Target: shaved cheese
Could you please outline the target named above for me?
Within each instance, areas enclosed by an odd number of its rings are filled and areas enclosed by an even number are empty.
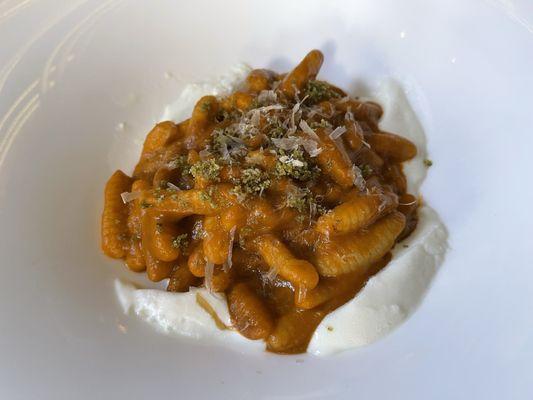
[[[307,139],[309,140],[302,140],[302,144],[305,150],[311,157],[315,157],[319,155],[323,150],[322,148],[319,148],[317,142],[313,140]]]
[[[357,187],[360,191],[364,191],[366,187],[366,182],[364,178],[363,177],[361,169],[355,165],[353,165],[352,168],[353,182],[355,187]]]
[[[143,192],[137,191],[134,192],[125,192],[121,193],[121,197],[124,204],[125,204],[133,200],[140,198]]]
[[[212,293],[212,282],[214,271],[214,265],[211,261],[207,260],[206,263],[204,272],[205,270],[204,284],[206,289],[211,293]]]
[[[297,289],[297,302],[301,302],[306,297],[307,291],[307,287],[303,286],[299,286]]]
[[[181,191],[181,189],[177,186],[174,184],[170,182],[167,182],[167,187],[172,190],[177,191]]]
[[[198,153],[199,157],[203,160],[205,160],[211,156],[211,154],[207,147],[206,147]]]
[[[329,135],[330,138],[334,140],[335,140],[338,138],[348,130],[343,126],[338,126],[340,127],[335,128]]]
[[[303,167],[305,164],[301,161],[285,155],[279,158],[279,161],[286,164],[290,164],[294,166],[295,167]]]
[[[236,226],[234,226],[230,229],[229,233],[229,237],[228,254],[227,259],[223,267],[223,269],[226,273],[232,266],[232,258],[233,246],[236,228]]]
[[[278,105],[272,105],[258,108],[262,112],[267,112],[273,110],[281,110],[285,108],[283,105],[282,105],[276,104]]]
[[[260,111],[259,109],[255,109],[252,111],[252,115],[250,120],[253,126],[258,127],[260,123]]]
[[[317,135],[314,131],[308,124],[305,120],[301,120],[299,126],[302,130],[303,132],[307,134],[311,137],[316,140],[320,140],[319,139]]]
[[[273,138],[271,139],[273,144],[277,147],[284,150],[293,150],[297,148],[299,146],[300,142],[300,138],[292,136],[288,136],[290,137],[280,138]]]
[[[271,104],[276,102],[277,100],[277,93],[273,90],[262,90],[259,94],[257,98],[257,101],[261,104],[269,103]]]
[[[300,108],[303,103],[309,96],[307,94],[302,100],[297,102],[294,106],[292,110],[290,121],[290,129],[288,129],[292,132],[296,131],[296,118],[299,118],[299,114],[301,114]]]
[[[345,120],[351,121],[355,121],[355,119],[350,107],[348,107],[348,111],[345,114]]]
[[[417,201],[416,199],[408,203],[404,203],[400,202],[397,204],[401,205],[406,206],[412,205],[418,202]]]
[[[345,147],[344,144],[340,138],[336,138],[338,139],[334,139],[333,141],[344,159],[346,161],[351,164],[351,161],[349,157]]]
[[[271,282],[275,280],[277,276],[277,270],[275,267],[271,267],[268,271],[268,272],[263,275],[265,279]]]
[[[309,118],[312,118],[319,113],[318,112],[316,109],[314,109],[310,110],[307,114],[308,119]]]

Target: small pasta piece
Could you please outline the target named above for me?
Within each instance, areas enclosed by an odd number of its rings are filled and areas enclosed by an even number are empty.
[[[352,187],[354,183],[354,179],[352,169],[352,164],[350,160],[345,157],[339,148],[339,145],[342,145],[342,141],[334,142],[329,136],[326,130],[322,128],[314,130],[320,139],[322,151],[317,157],[317,161],[324,172],[327,175],[344,189]]]
[[[407,182],[405,176],[402,171],[402,167],[401,164],[390,164],[383,168],[382,171],[383,177],[391,184],[392,184],[396,192],[401,195],[407,191]]]
[[[133,177],[136,179],[143,179],[148,181],[152,181],[155,174],[159,169],[166,166],[172,160],[179,156],[182,150],[183,145],[181,141],[176,141],[163,148],[145,154],[136,166],[134,170]]]
[[[280,276],[296,286],[303,287],[310,289],[314,288],[318,283],[319,278],[315,267],[308,261],[296,258],[284,244],[272,234],[266,234],[256,238],[255,244],[259,253],[268,265]]]
[[[179,132],[178,126],[170,121],[165,121],[157,124],[148,134],[145,140],[142,151],[141,158],[155,151],[163,148],[173,141],[177,139]]]
[[[121,193],[130,191],[133,180],[118,169],[107,182],[104,193],[104,209],[102,215],[101,233],[102,241],[102,248],[105,254],[113,258],[125,258],[128,247],[128,240],[129,234],[127,225],[128,211],[128,206],[122,200]]]
[[[255,253],[250,251],[246,251],[239,247],[236,247],[233,252],[232,263],[232,268],[237,276],[249,278],[255,275],[261,275],[265,274],[269,271],[269,267],[259,255]]]
[[[228,289],[232,282],[233,278],[233,270],[224,271],[220,266],[215,266],[213,274],[211,278],[210,289],[211,287],[212,292],[218,293],[220,292],[224,292]],[[207,280],[207,276],[203,278]]]
[[[229,232],[233,229],[239,229],[245,225],[247,217],[247,210],[242,206],[237,204],[230,207],[223,211],[220,215],[220,220],[221,226],[225,231]]]
[[[200,150],[204,148],[208,141],[211,134],[211,129],[208,128],[214,123],[219,107],[218,101],[215,96],[203,96],[196,104],[193,110],[192,115],[189,121],[186,142],[186,148],[191,149]]]
[[[342,199],[345,192],[338,184],[326,180],[319,185],[316,185],[310,188],[314,195],[321,199],[328,204],[338,204]]]
[[[255,69],[250,72],[246,79],[246,88],[251,92],[257,93],[270,88],[271,82],[275,75],[272,71],[270,71],[263,69]]]
[[[373,194],[369,195],[361,195],[339,205],[328,213],[321,216],[317,221],[316,230],[325,235],[338,235],[356,231],[367,226],[378,218],[394,209],[398,205],[397,198],[394,194]]]
[[[298,91],[302,91],[307,83],[309,81],[315,79],[322,65],[324,57],[322,53],[318,50],[311,50],[304,58],[290,73],[288,73],[279,85],[279,90],[289,97],[295,97]]]
[[[407,216],[415,212],[419,205],[418,202],[419,204],[417,197],[411,194],[406,193],[406,194],[401,195],[398,200],[398,211],[402,212],[403,214]]]
[[[387,265],[391,259],[391,254],[389,251],[385,256],[375,263],[371,265],[366,273],[362,274],[358,271],[345,274],[339,277],[333,278],[322,278],[316,288],[307,291],[299,296],[297,291],[294,297],[296,306],[305,309],[312,309],[340,295],[352,298],[363,288],[369,278],[374,275]]]
[[[177,227],[175,223],[167,221],[163,218],[159,218],[156,222],[154,236],[153,234],[152,249],[153,256],[162,261],[174,261],[179,257],[182,251],[179,245],[175,241],[178,236],[184,232]]]
[[[232,202],[236,201],[235,197],[231,194],[230,190],[231,186],[226,186],[222,185],[212,186],[206,189],[196,189],[177,191],[179,192],[169,190],[165,191],[160,191],[159,197],[157,193],[151,193],[145,199],[145,206],[150,207],[163,214],[171,215],[176,219],[182,218],[193,214],[204,215],[214,215],[218,213],[223,209],[232,205]]]
[[[364,146],[359,149],[355,155],[354,160],[356,164],[361,165],[365,165],[369,167],[373,171],[379,171],[384,165],[384,161],[377,153],[365,146]]]
[[[303,309],[296,308],[286,313],[279,318],[274,329],[267,339],[267,350],[273,352],[283,354],[294,354],[304,352],[307,348],[309,342],[316,328],[327,314],[341,306],[353,297],[358,288],[351,292],[351,290],[341,294],[337,294],[330,300],[312,309]]]
[[[297,354],[305,351],[315,329],[326,315],[326,311],[319,307],[314,309],[308,310],[293,309],[279,318],[274,329],[267,339],[267,350],[277,353],[286,354]]]
[[[223,264],[228,259],[229,239],[229,232],[223,229],[222,228],[219,215],[214,216],[205,216],[203,226],[205,234],[203,241],[203,251],[206,258],[214,264]]]
[[[363,144],[363,137],[361,132],[357,128],[356,124],[352,121],[348,121],[345,125],[346,131],[343,135],[344,140],[349,147],[351,149],[355,151],[359,150]]]
[[[234,326],[241,334],[247,338],[252,340],[263,339],[267,337],[273,329],[274,325],[273,318],[270,311],[263,301],[246,283],[242,282],[232,287],[227,296],[228,307],[231,319]]]
[[[404,214],[406,218],[406,225],[399,237],[399,241],[408,236],[413,232],[417,225],[418,221],[417,211],[419,204],[418,199],[413,195],[405,193],[399,197],[399,203],[398,210]]]
[[[142,242],[141,244],[146,264],[147,275],[149,279],[156,282],[169,277],[173,267],[172,262],[162,261],[154,256],[154,237],[156,233],[156,222],[157,224],[156,214],[152,212],[145,212],[142,217]]]
[[[370,265],[383,257],[394,245],[397,238],[405,227],[405,216],[399,212],[394,212],[382,218],[370,226],[363,232],[336,237],[334,240],[319,244],[315,253],[315,264],[321,276],[330,277],[357,271],[365,271]]]
[[[296,306],[305,309],[312,309],[330,300],[336,296],[345,292],[351,290],[355,293],[361,289],[366,280],[367,276],[358,272],[346,274],[338,278],[328,278],[322,279],[315,289],[306,291],[302,294],[298,295],[298,290],[295,295],[295,302]]]
[[[345,113],[349,111],[352,113],[356,120],[361,121],[367,124],[371,131],[376,132],[378,131],[378,124],[379,120],[383,114],[383,110],[379,104],[372,102],[362,102],[357,100],[351,99],[347,101],[340,99],[335,104],[336,109]]]
[[[146,270],[148,279],[154,282],[158,282],[164,279],[169,278],[173,268],[174,264],[170,262],[161,261],[153,257],[149,251],[144,250],[144,255],[146,263]]]
[[[146,270],[146,265],[140,239],[136,238],[132,238],[130,242],[130,246],[127,253],[125,261],[126,264],[129,269],[136,272],[141,272]]]
[[[254,96],[244,92],[235,92],[234,94],[230,96],[230,97],[233,107],[237,108],[238,110],[245,111],[250,108],[251,105],[254,99]]]
[[[380,156],[389,160],[394,163],[400,163],[411,159],[415,157],[417,153],[417,148],[412,142],[398,135],[384,132],[380,132],[368,136],[367,141],[373,150],[377,152]]]
[[[129,202],[129,212],[127,222],[130,238],[130,247],[126,256],[126,264],[131,270],[139,272],[146,269],[141,243],[141,235],[142,231],[141,222],[143,211],[141,207],[142,200],[142,196],[141,196]],[[150,189],[150,185],[147,181],[141,180],[137,180],[132,183],[131,191],[134,193],[141,193]]]
[[[187,292],[191,286],[196,286],[198,283],[198,278],[193,275],[190,271],[188,267],[186,262],[180,262],[174,266],[171,273],[169,278],[169,282],[167,287],[167,291],[172,292]]]
[[[204,277],[205,273],[206,259],[203,251],[203,247],[202,243],[198,243],[192,250],[189,256],[187,263],[189,269],[192,274],[197,277]]]
[[[273,231],[278,226],[279,220],[274,209],[266,199],[260,198],[256,198],[248,201],[246,205],[248,208],[247,225],[251,226],[257,234]]]

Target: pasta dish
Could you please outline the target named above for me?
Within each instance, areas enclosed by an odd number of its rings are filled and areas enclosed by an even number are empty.
[[[123,260],[131,271],[143,272],[153,281],[168,279],[167,291],[186,292],[192,287],[205,287],[209,292],[225,294],[232,324],[232,328],[248,339],[263,339],[269,351],[280,353],[304,353],[314,331],[326,315],[353,298],[369,279],[387,265],[391,258],[391,249],[416,228],[419,202],[416,196],[408,193],[402,163],[416,156],[417,146],[401,136],[380,130],[379,123],[383,110],[379,104],[348,96],[343,90],[325,81],[316,79],[323,61],[322,52],[313,49],[289,74],[279,74],[262,68],[251,71],[242,86],[228,96],[204,96],[198,100],[190,118],[177,124],[167,121],[157,124],[146,137],[140,158],[131,177],[118,169],[107,182],[102,220],[102,249],[107,256]]]

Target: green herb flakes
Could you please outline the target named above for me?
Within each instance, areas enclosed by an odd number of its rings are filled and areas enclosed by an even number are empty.
[[[219,182],[220,180],[219,176],[221,168],[221,166],[217,164],[214,159],[209,159],[207,160],[199,161],[194,164],[190,169],[190,173],[197,179],[201,177],[209,181],[214,182]]]
[[[333,98],[338,98],[341,96],[336,92],[335,92],[329,84],[325,82],[317,80],[312,80],[307,83],[305,90],[306,95],[309,96],[308,99],[309,103],[315,104],[328,99]]]
[[[183,249],[188,246],[188,234],[186,233],[176,236],[172,241],[172,246],[175,248],[179,249]]]

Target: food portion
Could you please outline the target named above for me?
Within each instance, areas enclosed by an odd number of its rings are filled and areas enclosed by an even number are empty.
[[[167,292],[187,292],[196,287],[196,298],[209,313],[210,306],[199,292],[224,293],[231,324],[224,324],[224,330],[236,330],[245,338],[265,340],[268,351],[279,353],[297,353],[305,351],[316,328],[327,315],[353,298],[369,279],[388,264],[395,244],[409,236],[417,224],[418,197],[407,192],[407,183],[401,164],[417,155],[417,146],[401,136],[380,130],[379,124],[383,111],[378,104],[350,97],[340,89],[316,78],[323,61],[322,53],[314,49],[290,73],[281,75],[268,70],[253,70],[233,93],[225,96],[204,96],[197,101],[190,118],[177,124],[168,121],[157,124],[146,138],[140,159],[131,177],[116,171],[106,185],[104,213],[102,219],[102,246],[106,255],[123,260],[132,271],[144,271],[152,282],[168,279]]]

